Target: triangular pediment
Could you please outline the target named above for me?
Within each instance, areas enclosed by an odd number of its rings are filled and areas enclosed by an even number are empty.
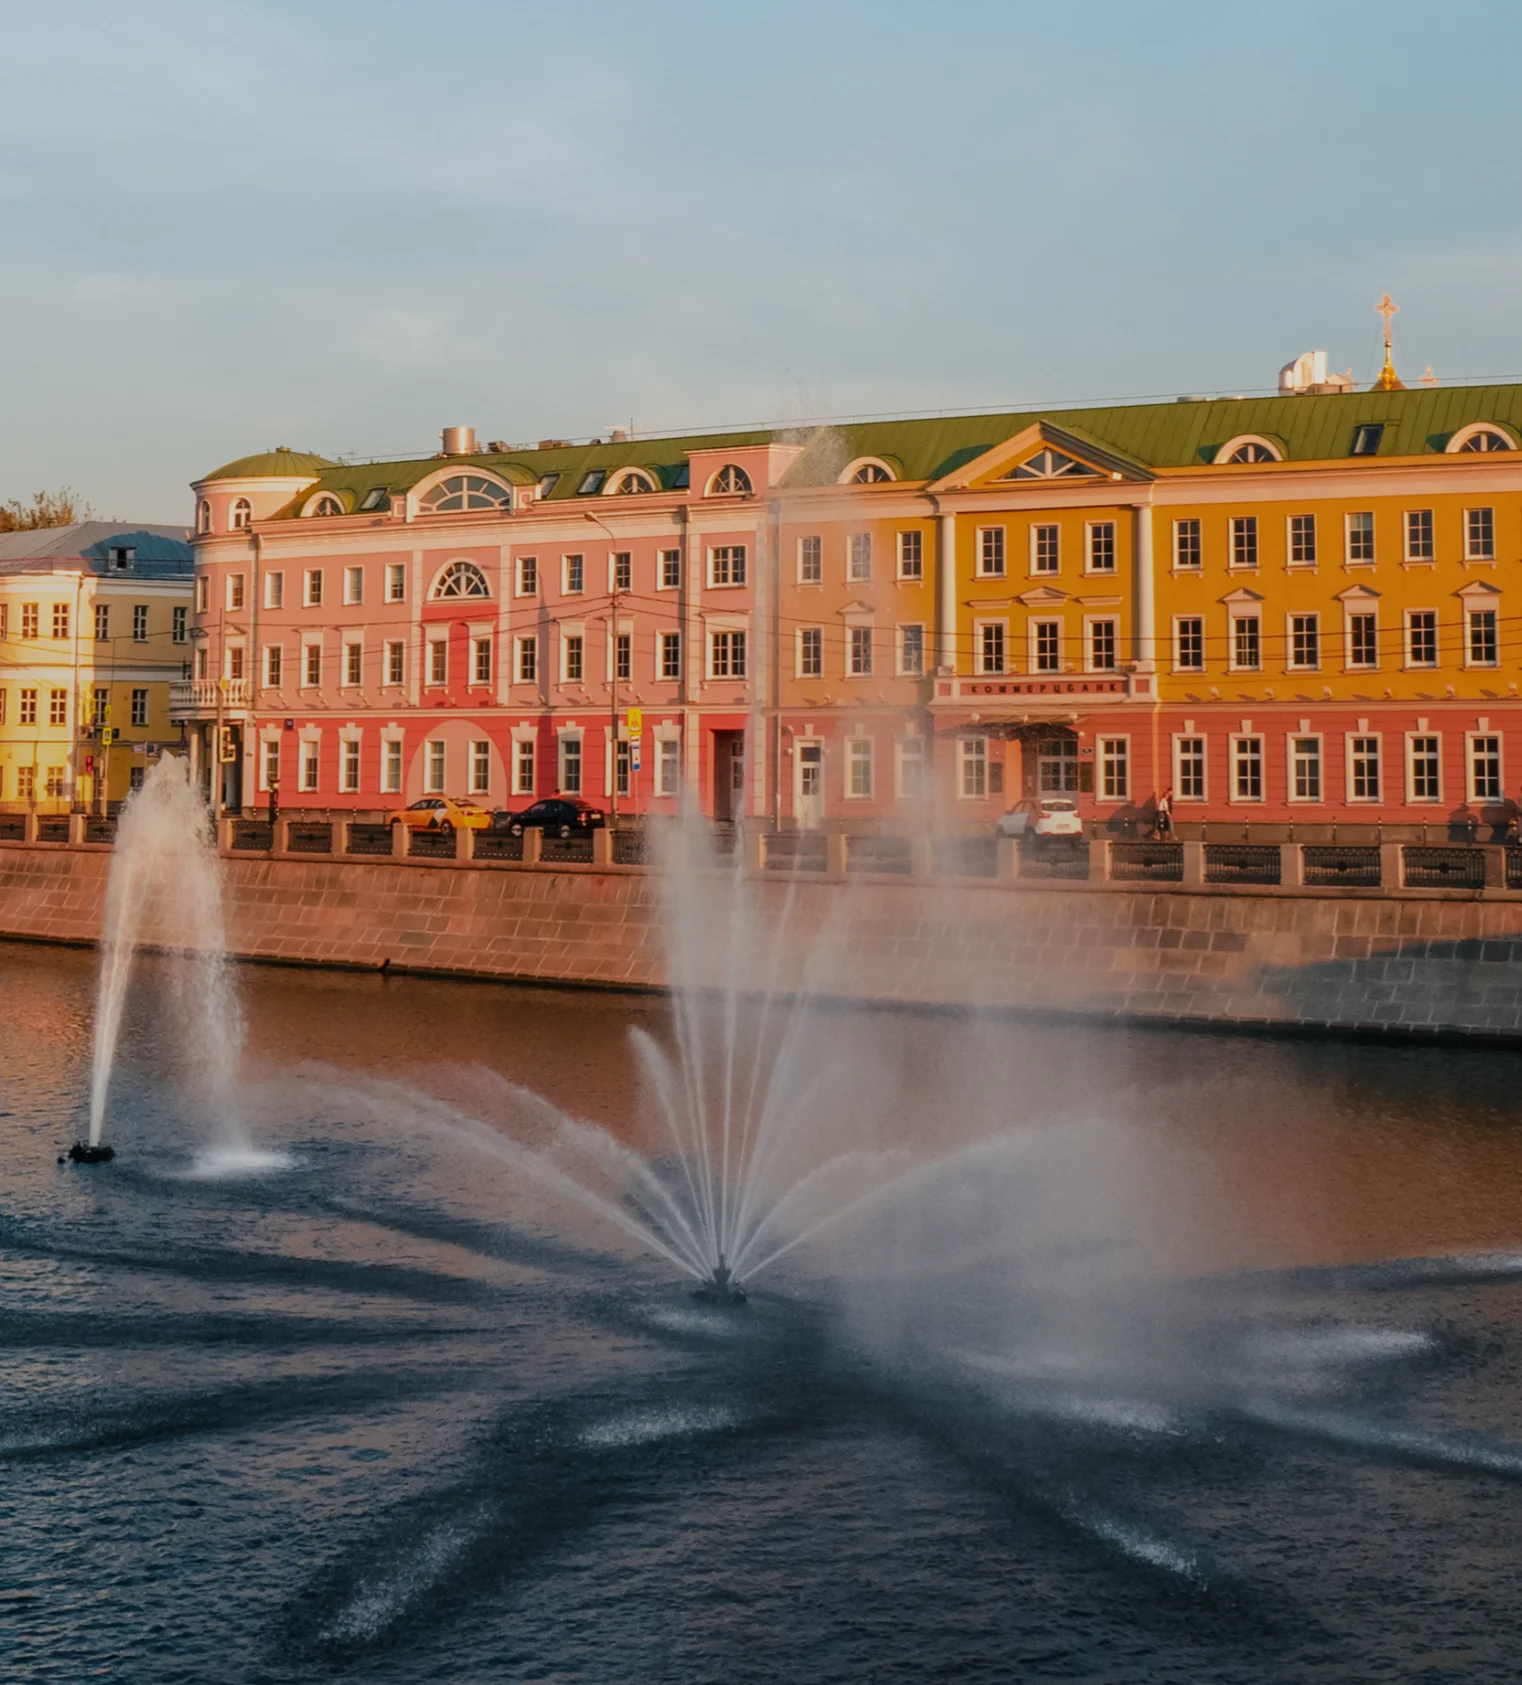
[[[1253,604],[1260,603],[1265,600],[1263,595],[1246,587],[1240,587],[1224,596],[1219,600],[1224,604]]]
[[[1366,600],[1371,601],[1377,601],[1381,594],[1367,586],[1360,584],[1356,584],[1348,587],[1335,595],[1335,599],[1346,603]]]
[[[1047,584],[1033,588],[1019,595],[1016,600],[1028,607],[1055,608],[1068,602],[1068,594]]]
[[[1474,580],[1453,593],[1462,599],[1470,600],[1498,598],[1502,593],[1500,588],[1486,581]]]
[[[1042,419],[962,465],[928,488],[935,492],[989,487],[997,484],[1037,490],[1044,486],[1058,487],[1101,480],[1146,481],[1154,478],[1148,466],[1072,429]]]

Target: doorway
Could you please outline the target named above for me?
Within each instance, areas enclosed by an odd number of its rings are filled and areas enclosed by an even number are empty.
[[[742,817],[745,809],[745,733],[741,731],[715,731],[714,739],[714,818],[722,822],[730,822]]]
[[[822,762],[823,746],[820,741],[801,740],[797,743],[795,762],[795,808],[796,822],[799,829],[809,831],[818,830],[822,817]]]

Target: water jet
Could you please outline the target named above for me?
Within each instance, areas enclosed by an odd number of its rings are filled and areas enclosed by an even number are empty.
[[[722,1252],[711,1273],[692,1294],[693,1298],[706,1304],[724,1307],[736,1307],[746,1304],[748,1296],[736,1280]]]

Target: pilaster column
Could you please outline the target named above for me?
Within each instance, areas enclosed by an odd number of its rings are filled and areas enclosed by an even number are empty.
[[[1153,527],[1153,510],[1150,502],[1138,506],[1135,512],[1134,575],[1134,658],[1142,671],[1154,671],[1156,663],[1156,626]]]
[[[939,516],[938,577],[939,620],[937,664],[941,671],[954,671],[956,666],[956,603],[957,599],[956,522],[954,515],[944,513]]]

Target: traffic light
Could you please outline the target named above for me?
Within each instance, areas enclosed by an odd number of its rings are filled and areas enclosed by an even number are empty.
[[[219,761],[225,764],[237,762],[238,752],[235,728],[225,725],[220,728]]]

